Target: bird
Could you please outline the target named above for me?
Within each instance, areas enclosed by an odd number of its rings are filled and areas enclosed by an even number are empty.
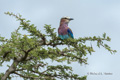
[[[58,37],[59,37],[63,40],[71,38],[74,39],[73,33],[71,29],[68,27],[68,23],[72,20],[75,20],[73,18],[67,17],[62,17],[60,21],[60,25],[58,29]]]

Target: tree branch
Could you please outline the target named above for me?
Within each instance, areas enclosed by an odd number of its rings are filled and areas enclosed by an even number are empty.
[[[20,77],[33,79],[35,78],[29,76],[25,76],[16,72],[13,73],[20,76]]]
[[[15,71],[17,66],[19,62],[16,60],[15,59],[13,63],[6,72],[5,75],[0,79],[2,80],[6,80],[9,76],[9,75]]]
[[[3,58],[4,58],[10,53],[12,52],[10,51],[8,51],[4,53]]]

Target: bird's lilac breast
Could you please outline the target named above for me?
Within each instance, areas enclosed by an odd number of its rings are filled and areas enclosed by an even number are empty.
[[[58,32],[60,35],[64,35],[68,34],[67,29],[67,27],[63,27],[62,29],[61,26],[58,30]]]

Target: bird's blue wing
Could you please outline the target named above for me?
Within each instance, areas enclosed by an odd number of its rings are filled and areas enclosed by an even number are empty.
[[[72,38],[74,38],[72,30],[69,28],[67,29],[68,35]]]

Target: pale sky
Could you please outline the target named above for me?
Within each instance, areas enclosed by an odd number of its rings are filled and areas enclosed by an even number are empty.
[[[25,18],[32,21],[30,22],[36,25],[38,29],[43,30],[44,23],[45,24],[51,24],[51,27],[56,28],[56,33],[59,26],[60,17],[67,16],[74,18],[74,19],[75,20],[70,22],[69,26],[72,30],[75,38],[93,36],[102,36],[102,35],[105,31],[107,35],[111,38],[111,42],[107,42],[112,49],[116,49],[117,53],[112,55],[106,50],[105,49],[101,47],[100,49],[96,47],[95,43],[93,41],[94,47],[96,52],[92,53],[92,55],[87,55],[88,57],[88,61],[89,65],[82,65],[82,66],[77,63],[72,63],[71,66],[73,67],[74,73],[76,73],[80,75],[81,76],[86,75],[90,72],[94,73],[103,73],[103,75],[88,75],[87,80],[119,80],[120,78],[120,63],[119,65],[120,55],[119,45],[120,37],[119,38],[120,30],[120,0],[58,0],[18,0],[0,0],[0,32],[1,36],[3,36],[7,38],[10,38],[11,32],[15,30],[19,26],[19,22],[17,22],[15,18],[4,14],[4,12],[8,12],[6,11],[12,12],[16,14],[19,13]],[[7,68],[5,67],[0,67],[0,72],[5,72]],[[105,71],[107,73],[112,73],[112,75],[104,75]],[[17,78],[17,80],[21,80],[21,78]],[[6,63],[4,64],[8,64],[10,63]],[[12,79],[16,80],[16,78]]]

